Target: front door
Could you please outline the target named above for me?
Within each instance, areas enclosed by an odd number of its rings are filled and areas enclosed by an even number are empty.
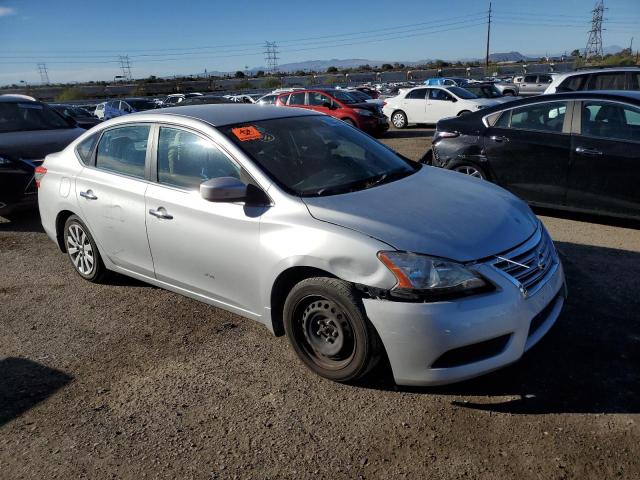
[[[237,177],[247,184],[252,179],[210,140],[193,131],[161,126],[158,135],[157,158],[157,183],[150,185],[146,193],[146,208],[148,239],[154,260],[156,279],[218,302],[223,306],[236,308],[246,312],[258,313],[261,309],[258,303],[259,277],[256,273],[260,263],[259,226],[260,218],[266,207],[254,207],[239,203],[215,203],[204,200],[199,193],[199,184],[206,180],[219,177]]]
[[[498,183],[529,202],[563,205],[565,201],[567,177],[570,157],[571,138],[570,131],[570,115],[567,114],[568,102],[544,102],[504,111],[496,123],[485,131],[483,141],[486,156]]]
[[[448,117],[453,115],[455,98],[444,89],[433,88],[429,89],[425,122],[434,124],[443,118]]]
[[[581,113],[580,130],[578,134],[572,136],[572,159],[568,183],[567,205],[575,208],[619,215],[640,217],[640,190],[637,185],[640,174],[640,108],[623,103],[600,101],[582,101],[580,105]]]
[[[112,128],[105,131],[100,138],[95,155],[95,161],[83,169],[76,179],[76,195],[84,218],[94,238],[110,261],[122,268],[141,274],[152,277],[154,269],[146,234],[145,193],[148,185],[145,168],[150,131],[150,125],[139,124]]]

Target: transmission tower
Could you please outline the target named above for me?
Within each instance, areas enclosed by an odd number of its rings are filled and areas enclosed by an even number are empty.
[[[603,0],[598,0],[595,7],[592,11],[592,22],[584,55],[586,60],[593,57],[603,57],[602,30],[603,18],[605,9]]]
[[[41,80],[41,83],[47,85],[50,83],[49,77],[48,75],[48,71],[45,63],[38,63],[37,65]]]
[[[127,80],[131,80],[133,79],[131,69],[130,60],[128,56],[129,55],[121,55],[123,56],[119,56],[120,67],[122,71],[122,76]]]
[[[278,71],[278,59],[279,61],[278,53],[279,53],[276,41],[272,42],[265,41],[265,52],[264,50],[265,57],[265,61],[269,72],[274,73]]]

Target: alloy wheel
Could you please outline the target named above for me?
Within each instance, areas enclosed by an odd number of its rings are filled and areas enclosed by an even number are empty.
[[[454,171],[468,175],[475,178],[484,179],[484,176],[480,170],[475,167],[468,165],[462,165],[457,167],[456,168],[455,166]]]
[[[94,270],[96,266],[96,261],[91,243],[88,235],[80,225],[76,223],[72,223],[68,228],[67,233],[67,251],[72,262],[77,271],[84,276],[89,276]]]
[[[406,122],[405,116],[403,113],[397,112],[398,113],[394,113],[392,117],[392,121],[393,125],[397,128],[402,128],[405,126]]]

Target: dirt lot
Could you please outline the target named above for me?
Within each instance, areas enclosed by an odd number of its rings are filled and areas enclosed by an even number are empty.
[[[109,285],[94,285],[79,279],[66,259],[42,233],[37,216],[28,215],[0,224],[0,477],[4,479],[139,478],[339,479],[378,478],[536,478],[640,478],[640,229],[552,216],[541,216],[558,245],[567,272],[570,294],[564,313],[550,334],[518,363],[502,371],[456,386],[425,389],[396,388],[383,373],[363,386],[344,386],[320,379],[300,365],[283,336],[277,339],[256,323],[163,290],[123,278]],[[409,157],[418,158],[429,143],[430,130],[413,129],[391,133],[386,141]]]

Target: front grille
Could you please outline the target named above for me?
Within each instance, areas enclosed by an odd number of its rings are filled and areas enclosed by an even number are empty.
[[[517,285],[525,296],[532,296],[541,288],[547,275],[558,266],[558,258],[553,243],[547,232],[541,226],[533,237],[523,245],[503,255],[496,256],[491,265],[508,276],[510,280]]]

